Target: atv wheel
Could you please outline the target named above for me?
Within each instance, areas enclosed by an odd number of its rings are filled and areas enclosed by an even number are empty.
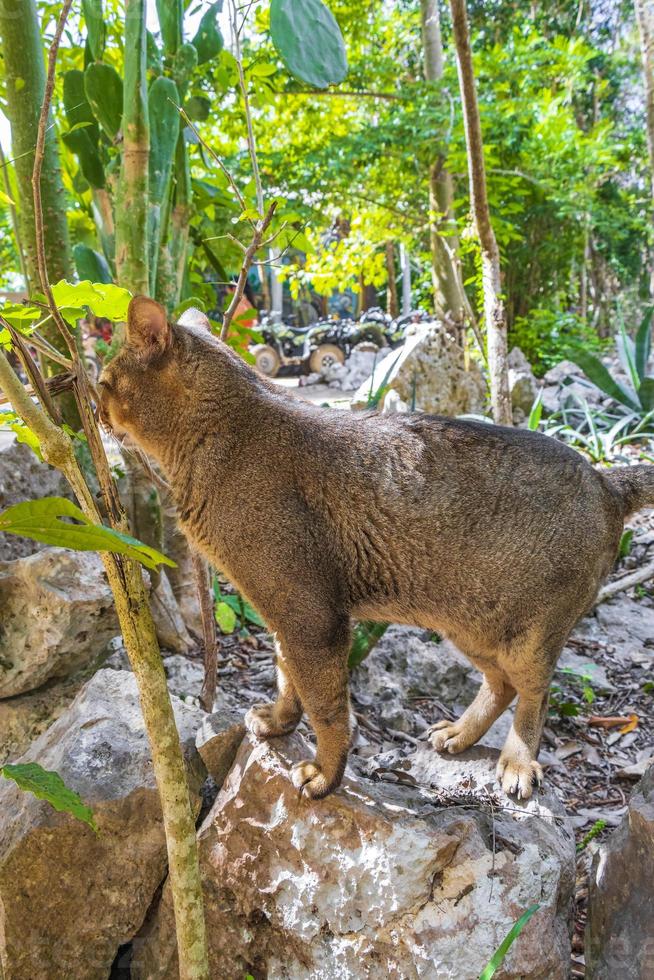
[[[345,356],[342,350],[334,344],[321,344],[311,355],[309,361],[311,372],[322,373],[329,368],[337,364],[344,364],[345,360]]]
[[[281,363],[279,355],[275,349],[269,345],[265,344],[260,344],[254,346],[251,350],[255,358],[255,365],[257,370],[262,374],[273,379],[277,374]]]

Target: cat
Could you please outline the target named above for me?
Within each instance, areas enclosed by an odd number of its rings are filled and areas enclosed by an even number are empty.
[[[146,297],[130,301],[124,345],[99,378],[100,417],[117,436],[127,435],[160,464],[172,486],[180,523],[190,542],[246,596],[277,637],[278,698],[274,703],[251,707],[245,726],[258,737],[268,738],[292,732],[305,711],[317,737],[316,759],[298,763],[291,775],[296,786],[311,799],[322,798],[339,786],[346,765],[350,736],[347,663],[352,619],[412,624],[447,635],[484,675],[478,695],[458,720],[438,722],[429,736],[435,750],[457,753],[474,744],[517,696],[515,717],[498,762],[497,776],[505,792],[526,800],[543,777],[537,758],[554,666],[573,625],[592,607],[599,585],[615,562],[625,518],[637,508],[654,504],[654,467],[640,465],[597,472],[580,454],[553,439],[534,432],[423,414],[385,415],[324,409],[295,399],[259,375],[196,319],[189,325],[169,324],[164,308]]]

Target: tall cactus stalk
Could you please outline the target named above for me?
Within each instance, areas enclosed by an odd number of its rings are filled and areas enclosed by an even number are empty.
[[[25,258],[25,285],[28,292],[38,287],[39,281],[31,180],[40,111],[43,104],[46,76],[39,20],[35,0],[0,0],[0,34],[5,75],[6,110],[11,126],[12,151],[19,197],[17,217],[21,248]],[[51,124],[46,135],[44,158],[44,177],[41,189],[45,228],[45,254],[52,281],[72,277],[72,263],[66,215],[66,206],[55,130]],[[72,397],[66,397],[60,403],[65,420],[76,428],[80,421]],[[64,342],[52,323],[43,325],[42,333],[61,353],[67,353]],[[41,365],[46,375],[54,374],[60,367],[44,358]]]
[[[148,204],[149,172],[149,128],[146,77],[146,28],[145,23],[146,7],[145,0],[127,0],[125,8],[125,49],[123,101],[123,155],[115,220],[117,277],[120,285],[137,294],[148,294],[150,285],[149,276]]]

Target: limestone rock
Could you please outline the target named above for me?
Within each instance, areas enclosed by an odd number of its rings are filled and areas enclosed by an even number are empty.
[[[193,644],[185,624],[183,615],[165,571],[159,573],[157,587],[150,592],[150,605],[159,644],[163,649],[182,654],[190,650]]]
[[[31,742],[44,732],[63,712],[73,700],[88,677],[88,671],[81,671],[71,676],[49,683],[36,690],[10,698],[0,700],[0,765],[21,755],[27,750]]]
[[[650,980],[654,975],[654,894],[652,890],[654,875],[654,767],[648,771],[632,794],[626,815],[606,843],[601,844],[594,858],[590,879],[586,952],[587,977],[592,980]]]
[[[243,723],[244,713],[242,709],[221,705],[218,710],[204,718],[196,735],[196,747],[207,769],[217,786],[222,785],[234,761],[236,754],[245,734],[245,727]]]
[[[70,976],[78,980],[106,980],[119,945],[129,940],[140,926],[153,897],[166,872],[166,850],[160,807],[135,679],[128,671],[101,670],[89,681],[66,712],[31,746],[28,759],[56,772],[92,807],[100,830],[98,835],[68,814],[59,813],[8,781],[0,781],[0,959],[6,980],[51,980]],[[199,713],[175,700],[175,713],[188,764],[190,794],[199,810],[199,788],[205,773],[193,744]]]
[[[574,879],[574,842],[560,805],[548,798],[521,806],[494,792],[495,753],[478,756],[471,771],[466,762],[441,757],[428,749],[430,777],[440,786],[452,766],[455,772],[446,794],[348,777],[337,793],[315,804],[300,797],[290,781],[289,767],[308,752],[298,735],[265,743],[245,737],[230,773],[198,835],[204,883],[212,978],[218,980],[250,974],[289,980],[361,980],[384,977],[406,980],[475,980],[516,919],[534,902],[541,906],[513,946],[499,975],[505,980],[562,980],[568,976],[570,948],[567,918]],[[174,980],[177,976],[170,891],[165,885],[161,903],[134,944],[132,975],[136,980]]]
[[[0,608],[2,612],[0,635],[0,699],[35,689],[47,681],[75,672],[101,655],[108,642],[119,630],[113,599],[99,556],[92,552],[75,552],[59,548],[48,548],[27,557],[0,564]]]
[[[12,505],[47,496],[61,496],[71,498],[71,491],[64,477],[55,469],[40,461],[27,445],[15,442],[0,452],[0,512]],[[44,544],[20,536],[8,534],[0,534],[0,561],[7,561],[27,556],[45,548]]]
[[[352,404],[356,409],[366,406],[372,383],[375,390],[387,377],[386,385],[399,396],[400,400],[419,411],[452,416],[482,411],[485,403],[485,384],[479,369],[473,362],[466,371],[463,351],[442,322],[435,321],[410,328],[403,346],[400,350],[393,350],[376,365],[373,378],[366,379],[356,392]]]
[[[520,348],[514,347],[510,352],[508,358],[508,365],[509,385],[513,411],[523,417],[527,417],[539,393],[539,385],[534,375],[529,362]]]

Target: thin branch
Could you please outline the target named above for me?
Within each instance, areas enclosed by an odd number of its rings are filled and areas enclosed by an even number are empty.
[[[224,315],[220,339],[226,342],[228,335],[229,329],[237,308],[244,294],[248,273],[257,252],[261,246],[265,233],[271,222],[276,209],[276,203],[274,200],[263,219],[256,224],[252,241],[246,250],[235,291],[229,306]]]
[[[12,340],[12,344],[22,364],[26,374],[43,407],[54,423],[61,424],[60,414],[54,403],[45,381],[38,367],[32,357],[24,337],[10,324],[6,322],[6,328],[9,332]]]
[[[599,593],[595,602],[598,604],[609,599],[623,591],[643,583],[654,578],[654,560],[634,572],[606,585]]]
[[[208,564],[200,554],[192,549],[191,555],[196,587],[199,596],[203,634],[204,656],[204,680],[200,696],[200,703],[206,712],[212,712],[216,693],[218,649],[218,645],[211,587],[211,578]]]
[[[257,155],[253,124],[241,55],[240,38],[240,32],[237,28],[237,9],[235,0],[232,0],[232,29],[234,37],[234,54],[238,69],[239,81],[245,111],[248,147],[251,160],[256,191],[258,213],[262,218],[264,213],[264,202],[263,189]]]
[[[242,194],[231,173],[225,165],[222,160],[209,144],[203,139],[184,109],[173,102],[186,124],[197,138],[199,142],[217,164],[225,175],[236,196],[243,211],[247,210],[247,206]],[[254,222],[250,221],[251,225]]]

